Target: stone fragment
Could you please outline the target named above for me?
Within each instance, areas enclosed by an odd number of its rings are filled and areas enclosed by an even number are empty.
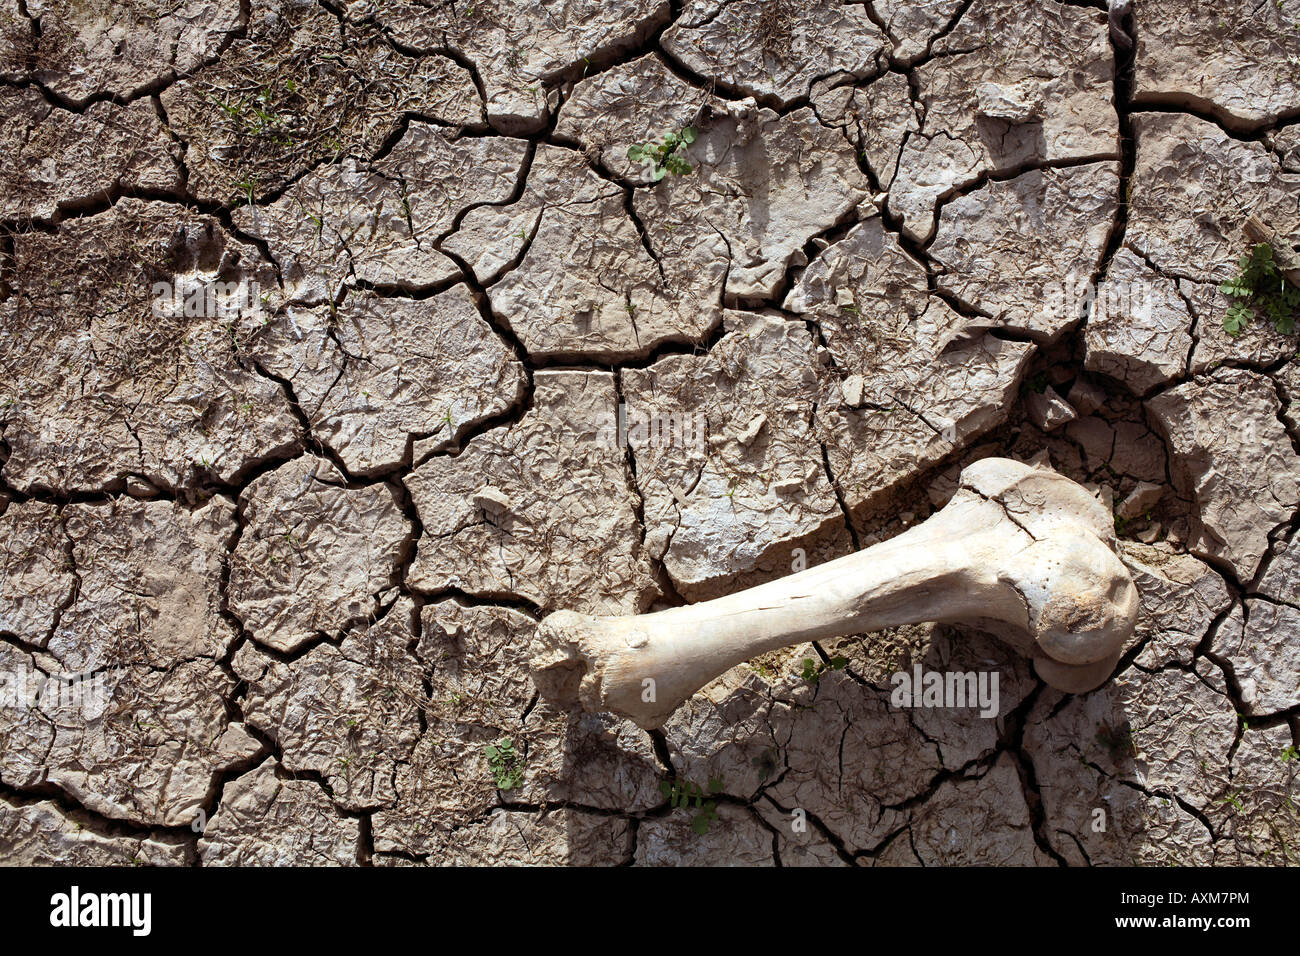
[[[1001,120],[1013,125],[1023,124],[1043,117],[1044,104],[1041,90],[1036,83],[1024,80],[1009,86],[991,82],[981,83],[976,92],[976,107],[979,115],[992,120]]]
[[[1155,507],[1163,495],[1164,486],[1150,482],[1140,481],[1124,499],[1116,510],[1118,516],[1125,519],[1132,519],[1140,517]]]
[[[1043,392],[1029,392],[1025,398],[1025,408],[1031,422],[1042,431],[1049,432],[1074,420],[1078,417],[1075,411],[1051,386],[1047,386]]]
[[[1163,531],[1162,525],[1158,522],[1153,521],[1140,530],[1134,533],[1134,537],[1140,542],[1148,544],[1152,544],[1161,538]]]
[[[510,506],[510,499],[505,493],[490,486],[481,489],[473,495],[473,500],[476,505],[485,510],[499,513],[508,511]]]
[[[841,396],[845,405],[851,408],[859,408],[862,403],[865,383],[863,376],[854,374],[847,377],[841,384]]]

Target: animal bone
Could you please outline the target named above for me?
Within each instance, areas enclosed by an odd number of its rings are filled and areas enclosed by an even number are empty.
[[[991,631],[1033,658],[1037,672],[1050,686],[1076,694],[1098,687],[1109,677],[1134,626],[1139,602],[1133,581],[1117,554],[1112,514],[1083,488],[1055,472],[1004,459],[985,459],[965,468],[954,499],[926,521],[889,541],[774,581],[707,602],[637,616],[597,617],[566,611],[549,614],[535,635],[543,650],[532,662],[533,677],[542,695],[562,706],[617,713],[648,729],[659,727],[692,694],[733,666],[780,647],[923,622],[967,623]]]

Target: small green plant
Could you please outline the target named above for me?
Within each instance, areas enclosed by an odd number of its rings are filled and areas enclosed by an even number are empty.
[[[1025,392],[1032,392],[1041,394],[1045,392],[1049,383],[1046,371],[1038,373],[1034,376],[1026,381],[1023,387]]]
[[[257,189],[257,180],[255,176],[247,175],[242,180],[234,184],[237,189],[243,194],[242,198],[246,200],[247,205],[251,206],[255,204],[255,193]]]
[[[1242,790],[1236,790],[1218,802],[1221,804],[1231,805],[1238,812],[1244,811],[1244,806],[1240,798]]]
[[[1289,745],[1281,751],[1280,760],[1285,763],[1295,760],[1300,759],[1300,753],[1294,745]]]
[[[485,747],[485,752],[498,789],[504,791],[516,789],[523,783],[523,761],[514,750],[512,741],[506,737],[494,745],[490,744]]]
[[[1220,291],[1234,300],[1223,321],[1223,328],[1231,336],[1239,336],[1249,324],[1253,314],[1258,314],[1269,320],[1280,334],[1294,333],[1296,316],[1300,314],[1300,288],[1288,281],[1279,268],[1272,247],[1267,243],[1259,243],[1250,254],[1242,255],[1239,261],[1239,275],[1221,284]]]
[[[679,149],[694,142],[697,137],[697,130],[691,126],[687,126],[675,133],[668,133],[656,141],[651,141],[629,147],[627,154],[629,161],[642,163],[651,167],[654,181],[659,182],[669,173],[680,176],[689,175],[694,169],[678,153]]]
[[[829,671],[836,671],[845,669],[848,663],[847,659],[841,656],[834,656],[827,662],[816,662],[812,659],[803,659],[801,675],[802,679],[810,683],[817,683],[822,675]]]
[[[1099,723],[1095,738],[1108,752],[1112,760],[1120,760],[1126,757],[1136,757],[1138,752],[1132,726],[1127,720],[1114,727],[1104,723]]]
[[[696,812],[692,819],[692,828],[696,834],[703,835],[707,833],[712,822],[718,817],[715,800],[706,798],[706,791],[697,784],[686,780],[662,780],[659,789],[672,808],[689,808],[693,800]],[[713,796],[723,791],[725,784],[721,777],[709,778],[707,789],[707,796]]]
[[[751,759],[751,765],[757,770],[760,784],[766,782],[775,772],[778,766],[777,760],[778,756],[777,751],[772,748],[766,748],[761,754]]]

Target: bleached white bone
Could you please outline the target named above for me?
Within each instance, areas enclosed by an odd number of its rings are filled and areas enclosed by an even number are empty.
[[[735,665],[781,647],[924,622],[967,623],[995,633],[1032,658],[1037,672],[1049,685],[1074,694],[1093,689],[1109,678],[1138,616],[1138,595],[1128,571],[1117,556],[1112,514],[1082,487],[1055,472],[1005,459],[986,459],[965,468],[954,499],[925,522],[884,543],[777,580],[710,601],[637,616],[597,617],[566,611],[551,613],[537,629],[541,650],[531,663],[534,679],[542,695],[563,706],[624,715],[648,730],[658,727],[693,693]]]

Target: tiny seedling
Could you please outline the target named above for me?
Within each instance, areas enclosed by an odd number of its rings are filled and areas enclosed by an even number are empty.
[[[751,759],[751,765],[757,770],[760,784],[766,782],[777,769],[777,752],[771,748],[766,748],[761,754]]]
[[[1237,789],[1218,802],[1221,804],[1227,804],[1232,806],[1239,812],[1244,811],[1244,805],[1239,797],[1243,791]]]
[[[1103,723],[1099,724],[1096,734],[1096,741],[1106,748],[1112,760],[1120,760],[1126,757],[1135,757],[1138,753],[1133,729],[1130,723],[1126,721],[1115,727]]]
[[[248,206],[253,206],[255,203],[255,192],[257,188],[256,178],[251,176],[246,176],[244,179],[234,184],[236,188],[240,190]]]
[[[490,744],[485,747],[485,752],[498,789],[504,791],[516,789],[522,784],[523,774],[523,761],[514,751],[512,741],[507,738],[501,740],[495,745]]]
[[[1294,745],[1289,745],[1282,750],[1280,758],[1283,764],[1294,760],[1300,759],[1300,753]]]
[[[1250,254],[1243,255],[1239,261],[1239,274],[1221,285],[1219,290],[1234,300],[1223,321],[1223,328],[1231,336],[1239,336],[1246,328],[1255,314],[1261,315],[1272,323],[1277,332],[1287,335],[1294,333],[1296,317],[1300,314],[1300,288],[1288,281],[1279,268],[1272,247],[1266,243],[1259,243]]]
[[[1040,372],[1026,381],[1024,385],[1024,390],[1028,392],[1032,392],[1041,394],[1045,392],[1049,384],[1048,377],[1046,372]]]
[[[693,143],[697,137],[697,130],[691,126],[687,126],[675,133],[668,133],[659,139],[631,146],[627,152],[628,159],[633,162],[643,163],[651,168],[654,181],[659,182],[669,173],[680,176],[689,175],[694,169],[677,151]]]
[[[812,659],[806,658],[802,660],[802,670],[801,675],[802,679],[810,683],[817,683],[822,675],[829,671],[843,670],[847,667],[848,659],[841,656],[835,656],[828,662],[816,662]]]
[[[689,808],[693,800],[696,811],[692,819],[692,830],[699,835],[706,834],[711,824],[718,816],[715,799],[706,799],[706,791],[697,784],[686,780],[662,780],[659,789],[672,808]],[[707,796],[713,796],[723,791],[726,786],[722,777],[709,778],[707,786]]]

